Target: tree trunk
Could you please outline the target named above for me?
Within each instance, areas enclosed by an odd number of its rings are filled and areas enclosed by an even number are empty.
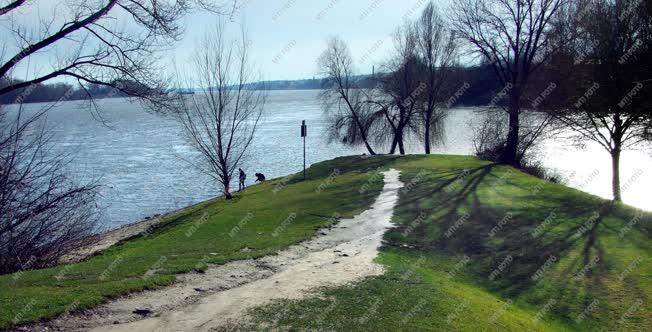
[[[396,150],[398,141],[397,139],[397,135],[395,133],[393,139],[391,146],[390,152],[390,154],[394,154]]]
[[[357,115],[354,113],[353,115],[357,125],[366,148],[370,155],[376,155],[375,151],[372,148],[368,142],[367,136],[362,125],[359,120]]]
[[[364,140],[365,146],[368,151],[370,155],[374,155],[376,154],[367,141],[365,137]]]
[[[405,155],[405,151],[403,137],[403,132],[401,128],[397,136],[397,140],[399,149],[399,153],[402,155]]]
[[[509,130],[506,145],[502,155],[500,159],[501,163],[507,164],[518,168],[518,160],[517,155],[519,139],[519,112],[518,97],[510,97],[509,114]]]
[[[233,198],[231,193],[230,190],[230,179],[228,178],[224,180],[223,187],[224,194],[226,199],[229,200]]]
[[[611,152],[612,160],[612,182],[613,200],[617,202],[622,202],[621,186],[620,177],[620,160],[622,148],[622,142],[624,134],[623,125],[622,119],[620,115],[620,112],[616,112],[613,116],[614,124],[614,132],[612,136],[613,142],[613,148]]]
[[[427,115],[429,116],[426,116],[424,136],[425,152],[425,154],[429,154],[431,153],[430,140],[430,127],[431,116]]]
[[[360,132],[362,138],[364,142],[365,146],[368,151],[370,155],[376,155],[375,151],[372,148],[368,142],[367,136],[358,116],[355,111],[352,105],[349,101],[347,94],[343,91],[340,91],[340,95],[345,101],[353,117],[357,127]]]
[[[619,147],[611,152],[612,160],[612,180],[613,200],[618,202],[622,202],[621,188],[620,177],[620,160],[621,152]]]
[[[358,115],[354,115],[356,123],[360,132],[362,138],[364,142],[366,148],[370,155],[376,155],[375,151],[372,148],[368,142],[366,132],[365,134],[364,129],[357,116]]]

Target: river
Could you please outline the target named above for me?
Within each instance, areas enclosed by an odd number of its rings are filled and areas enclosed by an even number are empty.
[[[105,125],[89,113],[84,102],[78,101],[61,102],[48,112],[47,125],[53,129],[51,141],[57,150],[69,154],[73,159],[69,166],[71,174],[77,180],[97,179],[103,184],[98,204],[104,212],[104,228],[112,228],[141,220],[145,217],[183,207],[218,195],[217,186],[209,177],[193,170],[183,159],[191,156],[194,152],[185,141],[179,126],[175,121],[144,110],[139,103],[120,98],[99,100]],[[294,91],[270,91],[265,108],[265,117],[243,168],[248,174],[248,183],[253,181],[255,172],[260,172],[271,178],[302,170],[302,142],[299,134],[301,120],[306,120],[308,127],[306,159],[308,164],[344,155],[364,153],[363,149],[346,147],[341,144],[329,142],[325,130],[325,124],[315,90],[298,90]],[[609,155],[597,145],[589,143],[582,149],[560,140],[548,140],[541,147],[541,161],[544,166],[562,175],[567,185],[607,198],[611,196],[611,172]],[[646,196],[652,186],[652,156],[649,151],[625,151],[622,158],[623,199],[627,204],[652,211],[652,199]],[[473,108],[457,108],[450,111],[445,124],[445,138],[443,143],[434,149],[434,153],[459,154],[473,154],[472,131],[467,128],[476,116]],[[42,108],[44,104],[29,104],[24,107],[29,112]],[[419,153],[418,147],[413,147],[410,152]],[[12,105],[7,108],[14,111],[16,106]]]

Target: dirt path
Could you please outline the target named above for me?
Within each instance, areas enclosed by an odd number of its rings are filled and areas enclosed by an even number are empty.
[[[391,226],[391,217],[398,198],[398,189],[402,186],[397,169],[384,172],[384,188],[372,207],[351,219],[342,220],[333,228],[321,231],[317,237],[279,252],[275,255],[252,260],[237,261],[208,269],[204,274],[190,274],[179,276],[179,282],[161,289],[139,293],[111,302],[89,312],[60,318],[44,326],[40,326],[34,329],[113,331],[205,331],[219,329],[244,317],[247,309],[266,304],[275,299],[298,299],[315,293],[316,288],[340,286],[371,276],[383,274],[383,267],[374,262],[386,228]],[[132,313],[137,308],[150,310],[151,314],[145,317]]]

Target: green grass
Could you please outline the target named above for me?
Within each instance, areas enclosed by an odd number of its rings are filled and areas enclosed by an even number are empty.
[[[382,187],[382,180],[369,182],[370,175],[359,172],[348,172],[331,177],[332,168],[317,166],[310,168],[309,181],[300,181],[294,178],[278,179],[250,187],[230,201],[216,199],[181,211],[165,218],[161,226],[148,233],[132,238],[80,263],[0,276],[0,328],[6,328],[21,323],[53,317],[66,311],[90,308],[117,296],[174,282],[176,274],[205,269],[208,264],[222,264],[229,261],[272,254],[283,248],[313,236],[316,230],[336,221],[332,218],[335,213],[348,218],[369,207]],[[363,185],[367,189],[361,192]]]
[[[471,157],[451,156],[409,156],[401,158],[344,158],[322,163],[320,173],[327,173],[328,169],[359,170],[394,167],[401,170],[406,189],[401,191],[393,220],[398,226],[387,233],[379,261],[387,267],[387,273],[347,287],[324,290],[322,296],[298,301],[283,301],[254,310],[254,325],[240,327],[291,330],[384,330],[476,331],[481,330],[512,331],[605,330],[644,331],[652,328],[652,240],[652,215],[557,184],[544,181],[508,167],[495,165]]]
[[[323,290],[322,296],[296,301],[282,301],[255,309],[253,324],[239,327],[290,330],[384,330],[469,331],[648,330],[652,325],[652,240],[652,215],[569,188],[532,177],[511,168],[460,156],[379,156],[339,158],[314,165],[308,170],[309,181],[279,179],[249,188],[234,201],[214,200],[182,211],[166,218],[164,224],[148,235],[131,239],[81,263],[0,276],[0,328],[13,325],[12,321],[25,322],[54,316],[71,308],[88,308],[121,294],[171,283],[177,274],[233,260],[272,254],[282,248],[312,236],[315,230],[332,222],[333,213],[350,216],[367,208],[381,189],[382,182],[375,172],[393,167],[401,170],[405,189],[401,191],[393,220],[397,227],[387,232],[378,261],[386,267],[387,273],[346,287]],[[292,212],[298,215],[290,222],[283,222]],[[271,236],[283,224],[278,236]],[[275,194],[273,188],[283,188]]]

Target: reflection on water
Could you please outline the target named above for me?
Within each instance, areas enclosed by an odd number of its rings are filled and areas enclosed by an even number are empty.
[[[53,140],[57,149],[74,154],[71,173],[79,180],[99,178],[104,185],[100,205],[106,209],[106,227],[114,227],[139,220],[150,215],[179,208],[218,195],[216,184],[207,176],[195,173],[181,158],[191,156],[194,152],[183,139],[179,128],[174,121],[144,111],[138,103],[130,103],[125,99],[108,99],[100,101],[110,128],[93,119],[80,102],[63,102],[48,113],[48,125],[55,129]],[[299,133],[300,120],[306,120],[308,125],[307,158],[309,164],[343,155],[364,153],[364,149],[352,149],[336,143],[329,143],[324,132],[325,125],[317,99],[318,91],[271,91],[266,106],[266,117],[243,168],[249,174],[248,182],[253,181],[253,173],[262,171],[269,179],[302,170],[302,143]],[[562,142],[550,141],[544,145],[542,163],[564,175],[569,185],[606,198],[610,197],[611,176],[609,155],[598,147],[590,145],[583,151]],[[644,196],[644,190],[652,185],[652,156],[641,151],[628,151],[622,155],[622,181],[629,184],[623,191],[624,200],[630,204],[652,211],[652,201]],[[446,138],[444,143],[435,149],[434,153],[473,154],[469,122],[474,116],[473,109],[456,109],[451,111],[446,123]],[[31,104],[26,107],[34,111],[43,105]],[[414,147],[411,152],[419,153],[421,149]],[[643,173],[630,182],[632,175]]]

